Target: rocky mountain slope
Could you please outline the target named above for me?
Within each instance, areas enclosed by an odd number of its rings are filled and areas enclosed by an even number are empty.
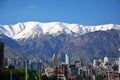
[[[111,58],[112,59],[116,58],[120,55],[118,49],[120,46],[120,25],[109,24],[105,25],[93,26],[85,26],[76,24],[72,24],[57,22],[46,23],[34,22],[27,22],[23,23],[19,23],[15,25],[0,25],[0,32],[3,37],[0,37],[0,41],[5,42],[6,46],[10,48],[8,49],[7,47],[5,50],[7,53],[15,57],[15,55],[16,57],[19,53],[21,57],[24,56],[31,57],[43,59],[47,60],[51,58],[54,53],[58,54],[59,59],[62,60],[64,59],[64,54],[67,53],[71,54],[72,56],[72,61],[79,60],[81,59],[87,62],[88,61],[90,61],[96,58],[102,58],[105,56],[107,56]],[[11,52],[12,54],[9,53]]]
[[[27,54],[23,51],[22,52],[21,47],[14,39],[10,38],[3,34],[0,34],[0,42],[4,42],[5,47],[4,48],[4,57],[11,58],[20,59],[21,58],[25,58]]]

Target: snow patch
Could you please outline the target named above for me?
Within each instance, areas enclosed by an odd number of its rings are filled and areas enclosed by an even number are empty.
[[[7,36],[17,40],[17,39],[21,39],[26,38],[24,39],[31,37],[35,37],[35,35],[44,34],[58,35],[62,33],[71,34],[69,35],[77,34],[81,35],[89,32],[100,31],[98,30],[104,31],[114,29],[120,30],[120,25],[110,24],[103,25],[93,26],[87,26],[76,24],[71,24],[60,22],[54,22],[44,23],[31,21],[29,22],[20,23],[13,25],[0,25],[0,33],[3,34],[7,35]]]

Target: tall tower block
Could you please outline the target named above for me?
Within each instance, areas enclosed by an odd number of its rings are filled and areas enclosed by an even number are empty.
[[[58,66],[58,62],[57,55],[55,53],[53,56],[53,66],[56,67]]]
[[[0,68],[4,67],[3,66],[4,58],[4,43],[2,42],[0,42]]]
[[[120,59],[119,57],[118,64],[118,73],[120,73]]]
[[[65,63],[68,65],[70,65],[70,55],[69,54],[65,54]]]
[[[108,61],[109,62],[108,56],[107,58],[105,55],[104,59],[104,63],[105,65]]]

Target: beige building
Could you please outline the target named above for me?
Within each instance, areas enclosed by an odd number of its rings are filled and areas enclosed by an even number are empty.
[[[54,73],[54,69],[49,67],[46,67],[45,70],[45,74],[48,76],[52,76]]]

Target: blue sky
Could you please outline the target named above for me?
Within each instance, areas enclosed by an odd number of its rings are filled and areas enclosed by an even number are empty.
[[[94,25],[107,24],[111,23],[116,24],[120,24],[120,0],[0,0],[0,24],[15,24],[19,22],[35,21],[44,22],[52,22],[56,21],[59,22],[76,23],[84,25]]]

